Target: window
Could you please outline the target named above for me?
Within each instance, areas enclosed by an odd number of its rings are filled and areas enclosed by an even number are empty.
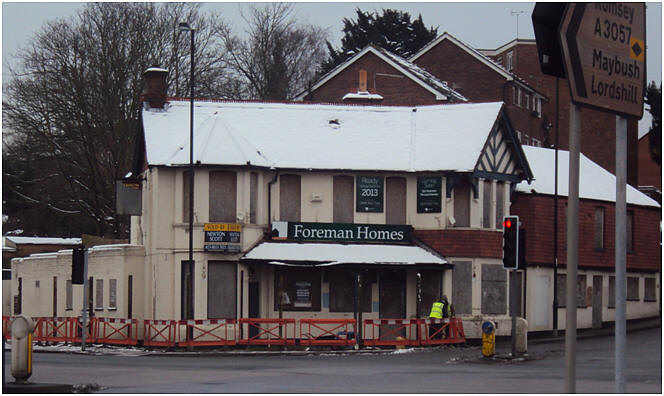
[[[481,278],[482,283],[481,288],[482,292],[481,305],[482,314],[505,314],[507,307],[507,272],[503,269],[502,265],[483,264],[481,269],[482,273]]]
[[[539,147],[541,147],[541,144],[540,140],[533,138],[531,138],[531,142],[532,146]]]
[[[522,93],[521,88],[518,88],[517,95],[517,106],[521,107],[522,105]]]
[[[227,171],[210,171],[209,176],[209,221],[214,222],[235,223],[237,214],[236,210],[237,194],[237,177],[235,172]]]
[[[529,94],[525,94],[524,98],[525,104],[526,109],[530,110],[530,96]]]
[[[339,175],[333,177],[333,222],[338,223],[353,223],[354,217],[354,181],[352,176]]]
[[[454,227],[470,227],[470,184],[467,180],[463,180],[456,185],[453,190],[454,194],[454,218],[455,220]]]
[[[502,225],[504,216],[505,216],[504,209],[505,187],[505,184],[501,182],[497,182],[496,185],[496,229],[502,229]]]
[[[556,283],[557,289],[557,293],[558,307],[562,308],[566,307],[566,287],[567,285],[566,274],[557,274]],[[576,292],[577,306],[579,308],[583,308],[587,307],[586,300],[586,275],[577,275],[577,294]]]
[[[299,175],[289,175],[285,174],[280,176],[280,221],[291,221],[296,222],[301,220],[301,181]]]
[[[321,307],[321,274],[320,269],[313,268],[279,268],[275,270],[274,299],[274,310],[278,312],[279,306],[279,293],[281,289],[282,311],[320,311]]]
[[[626,216],[626,251],[630,253],[634,252],[633,226],[633,222],[634,212],[632,211],[627,211]]]
[[[251,224],[256,224],[257,222],[258,193],[258,174],[255,172],[251,172],[250,175],[250,218],[249,220]]]
[[[513,67],[513,51],[509,51],[506,55],[506,69],[509,71],[511,71]]]
[[[627,277],[627,286],[626,297],[627,301],[640,301],[639,290],[639,278],[637,277]]]
[[[490,209],[491,211],[491,201],[492,185],[491,181],[485,180],[483,183],[483,204],[482,227],[485,228],[490,228],[491,226],[490,222],[491,216]]]
[[[190,180],[191,179],[189,171],[184,171],[183,174],[183,222],[189,222],[189,206]]]
[[[524,135],[522,143],[524,145],[529,145],[530,143],[529,135],[525,134],[524,133],[523,137]]]
[[[519,131],[517,131],[517,137],[519,142],[522,143],[522,133]]]
[[[496,62],[500,65],[502,65],[502,56],[498,56],[496,59]]]
[[[647,277],[644,280],[644,301],[647,302],[652,302],[657,301],[656,292],[656,279]]]
[[[534,98],[534,109],[537,114],[537,118],[541,118],[542,114],[541,113],[541,98]]]
[[[68,310],[72,310],[73,308],[73,295],[72,280],[66,280],[66,302],[65,300],[66,305],[65,309]]]
[[[605,212],[603,207],[596,207],[594,215],[594,249],[600,251],[604,251],[604,231],[605,223],[604,214]]]
[[[388,177],[386,180],[386,195],[385,202],[386,224],[406,224],[406,179],[401,177]]]
[[[587,307],[586,294],[587,280],[586,275],[582,275],[578,274],[577,277],[577,308],[583,308]]]
[[[556,278],[557,298],[559,308],[563,308],[566,307],[566,274],[557,274]]]
[[[110,279],[109,282],[109,300],[108,307],[113,310],[117,309],[117,280],[115,279]]]
[[[355,290],[356,278],[355,271],[348,269],[332,269],[326,274],[329,281],[330,299],[330,312],[355,312],[355,300],[356,288]],[[372,285],[371,281],[372,277],[368,274],[362,274],[362,293],[361,304],[363,312],[372,312]]]
[[[96,280],[95,291],[95,310],[103,310],[103,281],[102,279],[98,279]]]
[[[518,92],[516,87],[514,86],[512,87],[513,95],[513,104],[518,105],[518,99],[517,92]]]
[[[615,276],[609,276],[609,298],[607,307],[610,308],[615,308]]]

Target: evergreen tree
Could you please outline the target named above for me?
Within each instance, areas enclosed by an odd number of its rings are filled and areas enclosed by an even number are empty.
[[[661,165],[661,149],[662,145],[661,134],[661,102],[662,86],[657,87],[656,83],[653,80],[649,85],[647,89],[645,102],[650,106],[649,111],[652,116],[652,123],[649,132],[649,148],[652,159],[659,165]]]
[[[322,72],[326,73],[360,51],[371,43],[405,58],[409,58],[437,36],[437,28],[426,28],[420,15],[413,22],[409,13],[390,9],[383,9],[381,15],[370,12],[364,12],[356,8],[357,20],[351,20],[344,18],[343,38],[341,39],[342,45],[338,50],[333,48],[331,44],[327,42],[329,57],[321,66]]]

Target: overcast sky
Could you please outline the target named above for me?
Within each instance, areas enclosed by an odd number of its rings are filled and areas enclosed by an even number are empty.
[[[344,18],[355,19],[355,8],[359,7],[362,11],[379,11],[383,8],[390,8],[409,12],[414,19],[421,13],[426,27],[438,27],[438,33],[448,32],[463,41],[476,48],[485,49],[496,48],[516,38],[518,21],[518,38],[534,38],[531,16],[535,2],[506,3],[502,2],[465,3],[453,2],[378,2],[370,3],[344,2],[299,2],[296,6],[296,19],[328,29],[333,46],[339,48]],[[26,44],[29,38],[42,27],[45,22],[58,18],[69,18],[85,3],[50,2],[46,3],[2,2],[2,36],[3,78],[6,77],[6,61],[13,61],[17,48]],[[662,38],[661,24],[662,18],[661,3],[647,3],[647,80],[661,82]],[[240,8],[243,3],[231,2],[205,3],[203,10],[216,10],[221,12],[223,18],[234,27],[239,34],[243,29]]]

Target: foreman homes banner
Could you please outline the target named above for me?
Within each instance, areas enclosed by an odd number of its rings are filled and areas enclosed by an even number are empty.
[[[412,241],[412,226],[404,225],[364,224],[340,223],[315,223],[293,222],[272,222],[273,234],[273,239],[282,240],[307,241],[331,241],[366,242],[408,243]]]

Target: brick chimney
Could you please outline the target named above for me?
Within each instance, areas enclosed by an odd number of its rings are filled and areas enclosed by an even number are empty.
[[[166,102],[167,86],[166,80],[168,75],[168,70],[156,66],[152,66],[145,71],[143,75],[145,80],[146,86],[145,91],[142,96],[142,101],[151,108],[156,108],[163,109]]]

